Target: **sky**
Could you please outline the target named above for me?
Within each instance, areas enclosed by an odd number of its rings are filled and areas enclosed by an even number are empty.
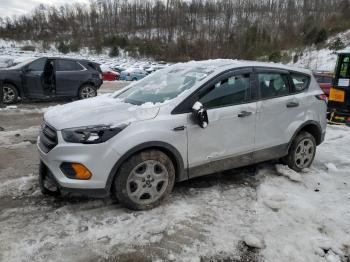
[[[89,0],[35,0],[0,0],[0,17],[3,17],[15,15],[20,15],[25,14],[31,11],[38,5],[42,3],[44,4],[55,5],[62,5],[68,3],[76,2],[81,3],[89,3]]]

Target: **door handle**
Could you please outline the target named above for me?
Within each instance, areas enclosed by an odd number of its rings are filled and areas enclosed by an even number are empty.
[[[287,109],[288,108],[298,107],[299,105],[299,103],[297,102],[288,102],[286,105]]]
[[[240,111],[242,112],[238,113],[238,117],[241,118],[247,117],[251,115],[252,113],[253,112],[244,111]]]

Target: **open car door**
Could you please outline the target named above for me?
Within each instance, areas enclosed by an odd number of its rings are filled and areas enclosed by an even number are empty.
[[[31,98],[44,98],[45,96],[44,91],[43,93],[42,79],[44,71],[45,66],[47,61],[47,58],[39,58],[28,64],[23,70],[22,80],[23,84],[23,89],[26,96],[26,97]]]

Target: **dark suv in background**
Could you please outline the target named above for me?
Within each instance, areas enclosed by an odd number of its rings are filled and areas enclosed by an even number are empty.
[[[19,98],[23,100],[31,99],[40,100],[51,100],[59,98],[77,98],[82,99],[96,96],[98,90],[103,83],[102,76],[102,72],[99,64],[87,60],[79,59],[44,57],[27,61],[6,69],[0,71],[0,85],[2,82],[3,98],[3,102],[8,104],[17,102]]]

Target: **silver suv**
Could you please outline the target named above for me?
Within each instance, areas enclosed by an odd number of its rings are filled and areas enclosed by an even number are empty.
[[[52,195],[63,194],[86,194],[96,196],[115,195],[120,202],[131,209],[140,210],[152,208],[160,204],[171,192],[176,181],[181,181],[204,175],[274,159],[279,159],[293,169],[299,171],[310,166],[315,156],[316,148],[324,139],[326,127],[326,98],[310,71],[274,64],[229,60],[212,60],[177,64],[159,71],[113,94],[105,95],[56,107],[45,114],[38,142],[38,147],[41,160],[39,181],[43,193]]]

